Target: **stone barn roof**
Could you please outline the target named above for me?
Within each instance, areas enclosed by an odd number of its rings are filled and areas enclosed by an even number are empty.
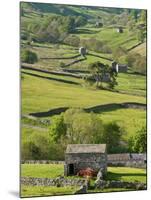
[[[66,154],[71,153],[71,154],[76,153],[105,153],[106,151],[106,144],[70,144],[67,146],[66,153]]]

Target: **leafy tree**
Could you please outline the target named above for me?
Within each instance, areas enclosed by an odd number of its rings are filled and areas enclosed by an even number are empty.
[[[118,84],[116,78],[117,76],[117,72],[111,68],[107,67],[109,68],[110,79],[109,83],[108,81],[109,88],[114,89],[114,87]]]
[[[66,135],[66,124],[65,126],[63,115],[59,115],[59,116],[54,117],[52,121],[52,124],[51,124],[49,132],[50,134],[51,141],[58,142],[60,141],[58,140],[62,139],[60,138]]]
[[[92,75],[96,82],[96,87],[102,86],[103,77],[105,76],[108,71],[108,66],[101,63],[102,62],[96,61],[98,62],[91,63],[88,68],[89,68],[90,71]]]
[[[31,51],[27,50],[24,49],[21,53],[21,61],[24,62],[28,63],[33,64],[38,61],[38,59],[37,54]]]
[[[109,153],[113,153],[116,148],[119,147],[120,147],[120,143],[122,135],[125,134],[124,128],[123,130],[116,122],[111,122],[109,123],[104,125],[104,130],[103,135],[102,142],[107,144],[107,149]]]
[[[68,143],[99,143],[101,140],[101,135],[103,132],[103,127],[102,120],[92,113],[87,113],[84,111],[80,109],[69,109],[65,112],[64,116],[65,122],[67,126],[67,137]]]
[[[88,82],[88,80],[90,81],[94,79],[96,83],[96,87],[101,87],[103,86],[102,83],[105,77],[108,76],[109,76],[109,80],[106,81],[109,87],[109,88],[113,89],[117,83],[116,79],[117,73],[113,71],[111,67],[108,66],[110,65],[105,65],[99,62],[94,62],[96,63],[93,63],[89,65],[89,69],[91,73],[91,76],[86,79]]]
[[[139,153],[145,153],[147,150],[147,132],[146,127],[143,126],[140,130],[138,130],[137,134],[133,137],[130,138],[129,143],[130,148],[132,152]]]

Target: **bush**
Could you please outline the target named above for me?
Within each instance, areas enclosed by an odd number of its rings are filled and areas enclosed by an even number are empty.
[[[129,141],[129,148],[131,152],[140,153],[145,153],[147,150],[147,132],[146,127],[143,126],[140,130],[138,130],[136,135],[135,136],[130,138]]]
[[[21,61],[24,62],[31,64],[33,64],[38,61],[38,59],[37,54],[28,50],[23,50],[21,53]]]

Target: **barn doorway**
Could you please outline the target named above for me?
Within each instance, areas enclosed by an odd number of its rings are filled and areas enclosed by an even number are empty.
[[[74,164],[69,164],[69,175],[74,175]]]

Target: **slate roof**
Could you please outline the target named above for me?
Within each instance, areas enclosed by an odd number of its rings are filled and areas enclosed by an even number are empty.
[[[106,144],[70,144],[67,146],[66,153],[105,153],[106,149]]]

